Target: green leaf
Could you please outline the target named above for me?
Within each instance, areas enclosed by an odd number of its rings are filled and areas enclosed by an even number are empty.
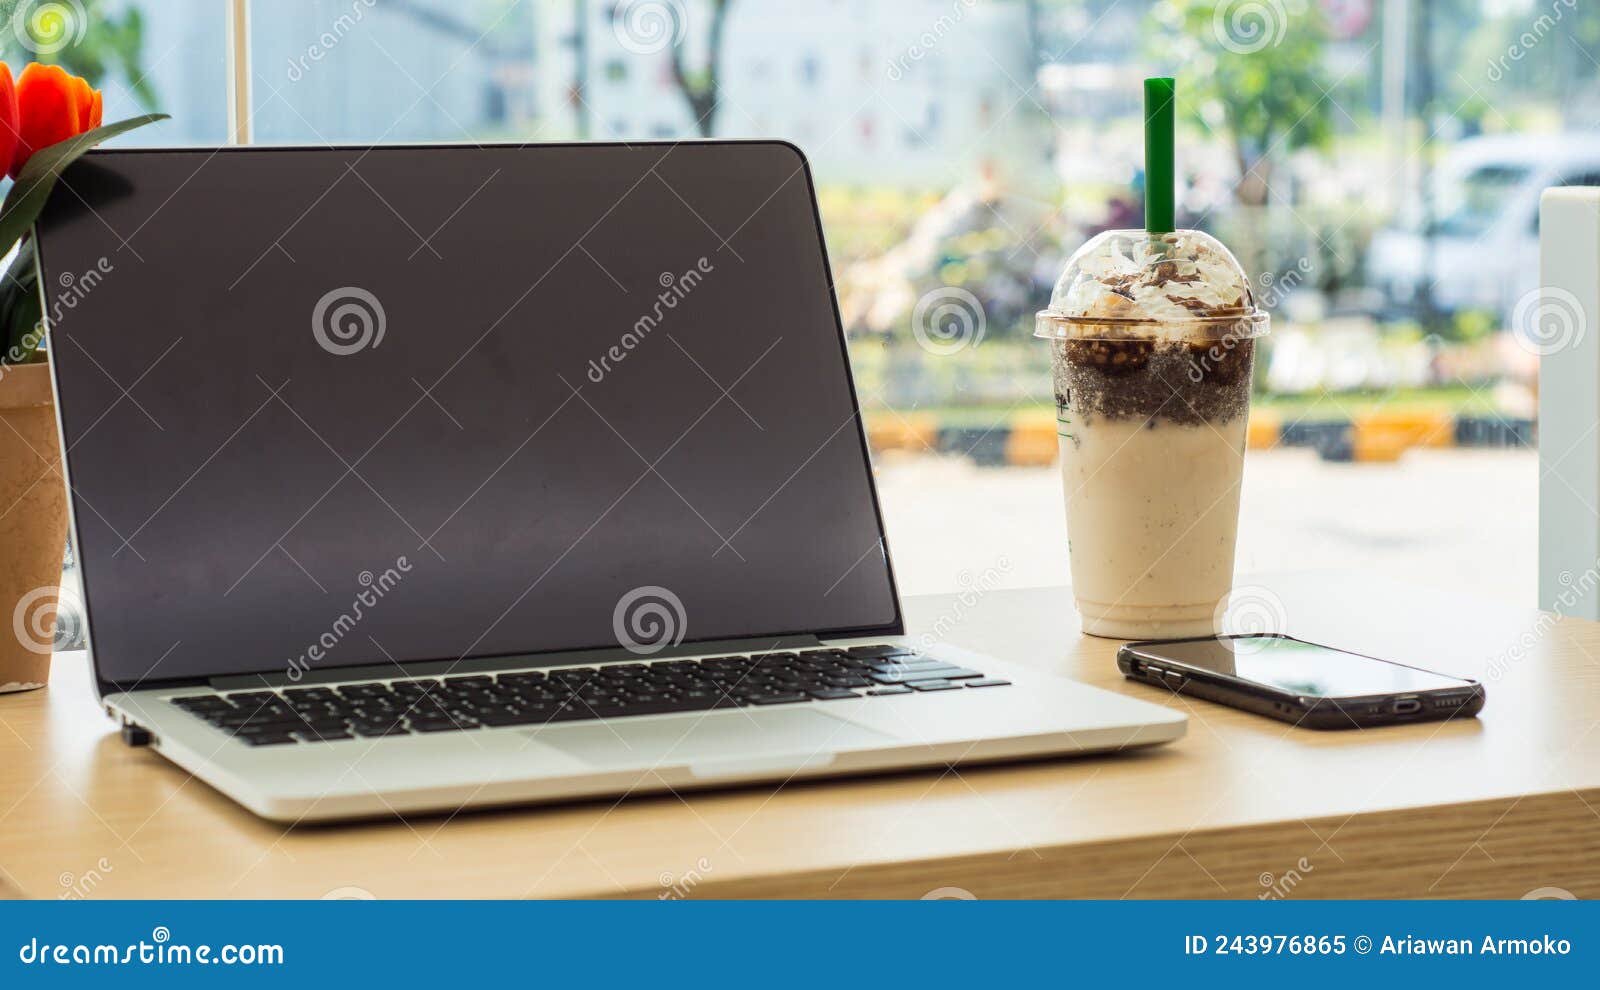
[[[17,292],[14,305],[6,315],[9,326],[7,351],[0,357],[0,363],[25,363],[33,359],[43,338],[41,323],[43,318],[42,303],[37,285],[33,285],[30,291]]]
[[[168,114],[146,114],[94,129],[37,150],[23,168],[0,209],[0,254],[8,251],[32,226],[42,211],[63,170],[100,142],[162,119],[167,119]]]
[[[0,364],[24,363],[37,348],[39,340],[28,340],[29,332],[37,326],[42,316],[42,306],[38,284],[34,245],[31,239],[22,244],[10,268],[0,283],[0,332],[5,344],[5,351],[0,353]]]

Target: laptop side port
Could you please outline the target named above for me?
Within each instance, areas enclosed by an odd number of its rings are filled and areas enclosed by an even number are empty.
[[[154,741],[154,736],[148,729],[131,722],[124,722],[121,728],[121,738],[126,745],[137,748],[151,745]]]

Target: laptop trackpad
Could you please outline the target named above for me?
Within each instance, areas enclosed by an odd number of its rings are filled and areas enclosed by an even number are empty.
[[[695,777],[710,778],[824,766],[832,761],[834,751],[894,742],[891,736],[811,709],[786,708],[731,711],[660,718],[628,719],[544,727],[529,733],[540,743],[553,746],[596,767],[688,765]]]

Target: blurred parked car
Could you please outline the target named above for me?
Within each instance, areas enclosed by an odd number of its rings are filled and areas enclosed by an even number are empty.
[[[1418,286],[1428,277],[1427,234],[1432,240],[1432,302],[1439,311],[1486,310],[1507,319],[1519,298],[1538,285],[1538,208],[1541,191],[1555,185],[1600,185],[1600,136],[1561,134],[1557,135],[1506,135],[1472,139],[1455,146],[1440,164],[1435,187],[1433,218],[1426,231],[1413,215],[1409,224],[1380,231],[1373,239],[1367,262],[1367,283],[1381,290],[1389,310],[1408,314],[1415,306]]]

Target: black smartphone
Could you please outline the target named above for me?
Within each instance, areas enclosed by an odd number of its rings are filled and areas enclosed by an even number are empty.
[[[1259,634],[1128,643],[1118,651],[1118,665],[1127,678],[1159,685],[1182,695],[1202,698],[1306,727],[1321,729],[1364,728],[1477,715],[1485,703],[1485,692],[1478,682],[1316,644],[1281,635]]]

